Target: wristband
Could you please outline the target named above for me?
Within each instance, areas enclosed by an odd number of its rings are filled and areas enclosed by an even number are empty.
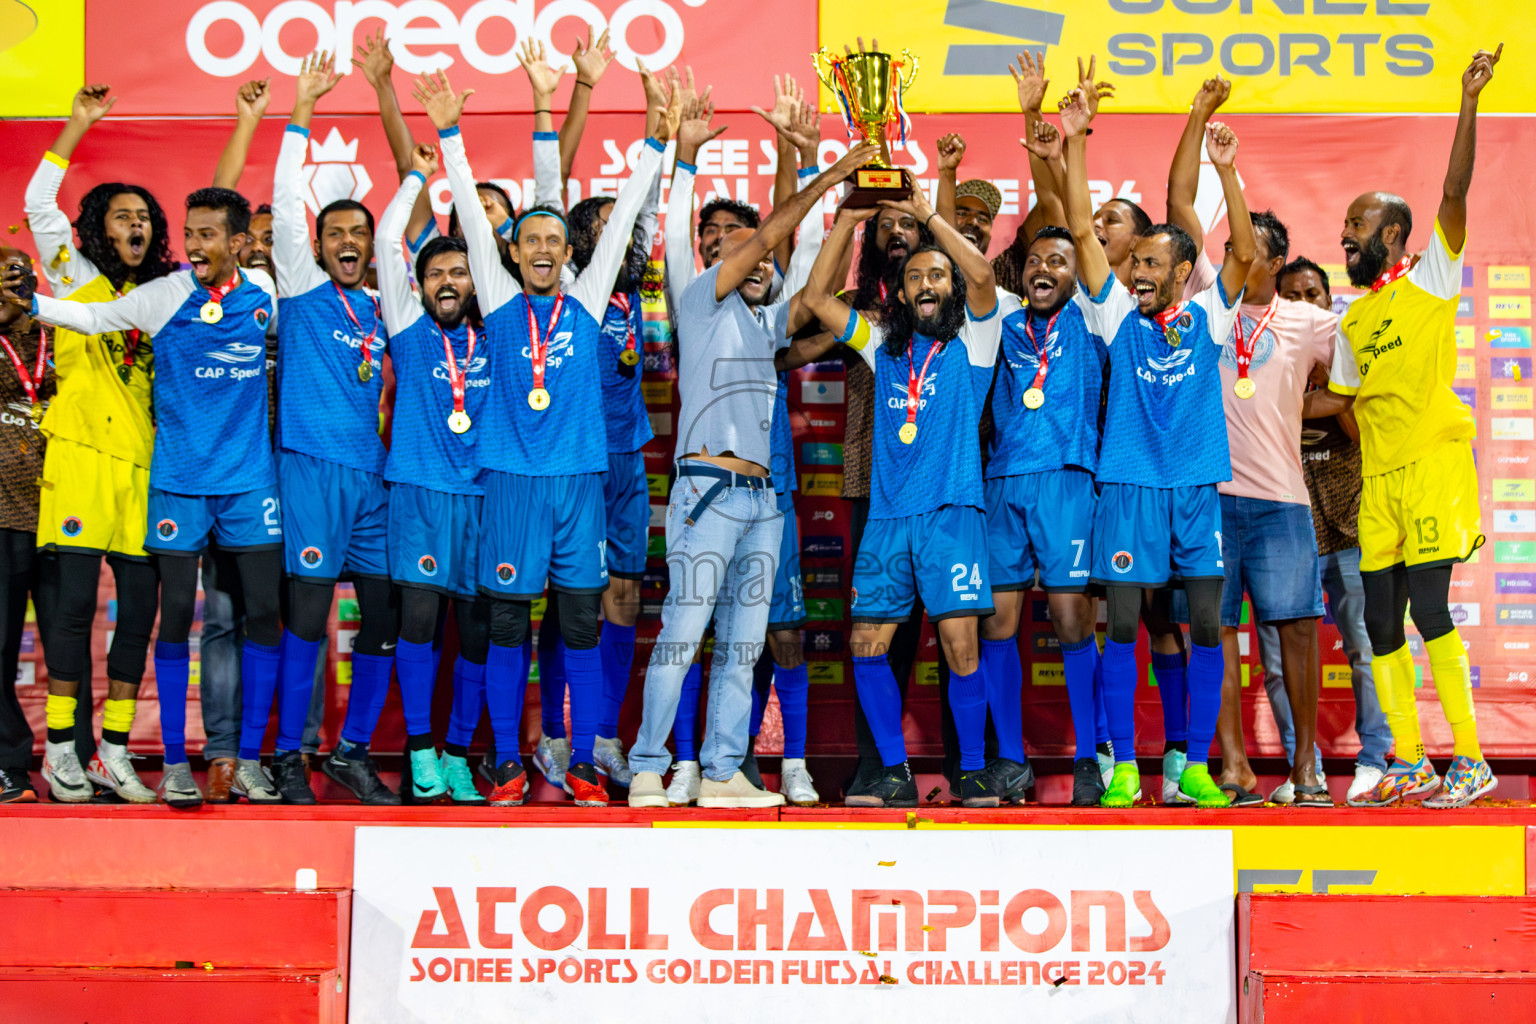
[[[574,82],[575,86],[584,86],[590,89],[594,88],[593,87],[592,83],[587,83],[579,80],[579,79]]]
[[[535,108],[533,111],[536,115],[541,113],[546,114],[550,114],[551,110],[548,108]]]
[[[924,220],[923,225],[924,229],[929,231],[931,234],[931,228],[929,228],[930,221],[937,216],[937,212],[935,210],[929,217]]]

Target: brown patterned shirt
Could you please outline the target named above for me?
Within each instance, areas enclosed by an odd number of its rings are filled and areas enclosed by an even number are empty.
[[[39,502],[39,486],[45,450],[45,439],[31,413],[31,400],[9,356],[5,355],[0,361],[0,528],[32,533],[36,533]],[[30,320],[28,331],[22,334],[0,328],[0,334],[8,340],[30,376],[35,372],[40,336],[40,324]],[[56,383],[54,374],[50,368],[45,371],[38,396],[43,405],[54,396]]]

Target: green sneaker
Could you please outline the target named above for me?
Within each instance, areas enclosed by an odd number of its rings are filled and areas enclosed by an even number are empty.
[[[1134,762],[1115,763],[1111,781],[1100,801],[1102,807],[1126,808],[1131,807],[1140,792],[1139,770]]]
[[[419,803],[431,802],[444,795],[449,787],[441,774],[438,753],[429,747],[410,751],[409,755],[411,768],[411,786],[410,797],[412,802]]]
[[[466,759],[461,757],[443,752],[440,763],[440,777],[445,781],[452,802],[456,804],[473,804],[482,805],[486,803],[486,797],[477,790],[472,773],[468,767]]]
[[[1221,790],[1210,776],[1208,766],[1203,764],[1190,764],[1185,767],[1179,779],[1179,796],[1187,802],[1196,804],[1199,808],[1224,808],[1230,806],[1230,799],[1227,793]]]

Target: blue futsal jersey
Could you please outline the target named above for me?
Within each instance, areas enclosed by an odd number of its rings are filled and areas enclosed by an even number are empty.
[[[1099,409],[1107,351],[1102,339],[1088,330],[1081,307],[1088,300],[1079,289],[1053,318],[1035,316],[1026,308],[1008,315],[1003,322],[999,357],[1000,363],[992,392],[991,407],[995,429],[985,476],[990,479],[1029,474],[1076,466],[1094,472],[1099,462]],[[1046,401],[1033,410],[1024,405],[1024,394],[1033,386],[1041,363],[1037,340],[1045,347],[1046,375],[1041,388]]]
[[[606,424],[607,452],[617,454],[637,451],[654,437],[642,390],[644,344],[640,292],[632,291],[623,295],[623,300],[617,295],[611,297],[602,318],[601,335],[606,344],[600,356],[602,384],[603,413]],[[631,345],[640,362],[629,366],[623,362],[623,354]]]
[[[241,269],[239,285],[221,297],[221,319],[210,325],[199,314],[211,296],[190,271],[178,272],[138,287],[112,302],[82,303],[35,296],[35,313],[40,320],[87,335],[136,329],[155,339],[156,367],[153,387],[157,422],[150,478],[152,488],[183,495],[232,495],[272,486],[276,479],[267,424],[265,332],[274,308],[274,283],[264,271]]]
[[[781,496],[795,492],[797,488],[792,426],[789,416],[788,395],[789,377],[788,372],[780,372],[777,377],[777,389],[770,428],[770,471],[777,494]]]
[[[1109,275],[1099,294],[1081,306],[1089,330],[1105,339],[1109,350],[1110,384],[1102,450],[1097,474],[1100,482],[1166,488],[1212,484],[1231,479],[1227,431],[1219,371],[1222,345],[1238,313],[1238,295],[1228,299],[1220,280],[1180,304],[1168,327],[1178,335],[1173,344],[1157,321],[1138,312],[1135,296]]]

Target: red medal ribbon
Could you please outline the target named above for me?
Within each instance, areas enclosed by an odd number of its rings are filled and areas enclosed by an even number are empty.
[[[136,350],[141,339],[141,333],[136,327],[124,332],[126,340],[122,366],[130,369],[134,364]],[[116,297],[120,299],[126,296],[121,289],[114,289]]]
[[[545,389],[545,369],[548,346],[548,338],[541,339],[538,324],[531,303],[525,296],[525,301],[528,317],[533,384],[534,389]],[[554,334],[562,312],[565,295],[562,291],[556,298],[549,322],[549,335]]]
[[[1048,370],[1048,349],[1050,337],[1057,319],[1063,310],[1059,309],[1047,321],[1043,343],[1036,339],[1033,328],[1034,316],[1027,317],[1025,327],[1026,333],[1038,356],[1038,369],[1031,387],[1035,389],[1041,389]]]
[[[8,337],[0,334],[0,343],[9,357],[31,405],[36,406],[39,401],[39,391],[42,385],[47,363],[47,335],[39,329],[39,342],[35,368],[30,375],[16,350]]]
[[[230,280],[223,285],[208,289],[208,301],[218,305],[222,305],[222,299],[239,285],[240,278],[238,270],[232,275]]]
[[[920,376],[916,369],[913,354],[916,338],[908,345],[909,370],[908,397],[906,407],[906,423],[914,425],[918,409],[921,384],[926,378],[928,367],[934,357],[943,347],[943,343],[935,341],[926,357]]]
[[[623,313],[627,334],[626,343],[624,347],[626,351],[636,351],[636,337],[631,319],[631,301],[628,293],[616,293],[610,296],[609,307],[618,310]]]
[[[377,336],[381,315],[378,302],[373,296],[369,296],[374,306],[375,323],[371,332],[361,342],[361,362],[371,367],[371,347]],[[357,333],[361,334],[363,329],[343,290],[333,280],[332,282],[343,305],[348,318]]]
[[[1279,296],[1275,295],[1265,312],[1258,320],[1253,332],[1245,337],[1243,329],[1241,312],[1234,322],[1235,356],[1239,379],[1248,379],[1254,350],[1257,341],[1277,313],[1279,306]]]
[[[1379,291],[1407,273],[1412,265],[1412,255],[1406,255],[1394,266],[1381,274],[1371,286],[1370,291],[1374,293]]]
[[[1166,335],[1172,324],[1182,315],[1188,303],[1181,301],[1177,306],[1166,309],[1153,315],[1153,318]]]
[[[439,330],[443,340],[454,409],[455,413],[463,413],[465,406],[467,372],[471,366],[476,344],[476,334],[472,325],[466,324],[468,334],[467,351],[464,369],[460,370],[455,358],[450,340],[439,323]]]

